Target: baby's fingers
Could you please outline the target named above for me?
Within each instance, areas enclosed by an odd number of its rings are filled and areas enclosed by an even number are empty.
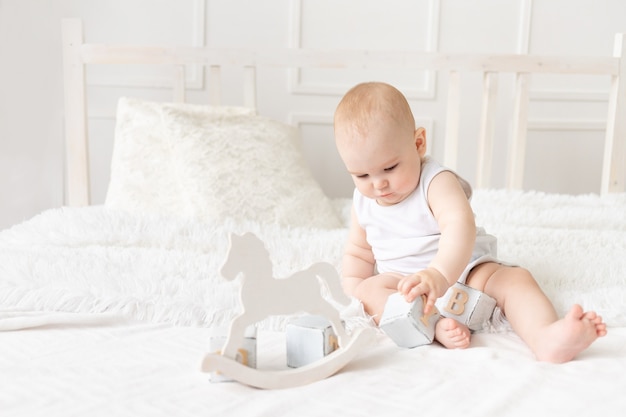
[[[413,287],[419,283],[414,277],[408,276],[404,276],[398,283],[397,290],[402,294],[406,296],[407,296]]]
[[[423,311],[424,315],[427,315],[433,310],[437,297],[433,295],[433,292],[429,293],[429,294],[425,295],[424,300],[425,302]]]
[[[428,294],[429,289],[427,283],[423,282],[419,282],[411,287],[408,292],[405,293],[405,298],[407,302],[411,302],[414,301],[417,297]]]

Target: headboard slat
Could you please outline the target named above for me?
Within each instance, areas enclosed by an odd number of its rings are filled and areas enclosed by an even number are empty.
[[[65,173],[66,179],[66,203],[71,206],[84,206],[89,204],[90,198],[87,121],[85,86],[85,71],[83,62],[80,55],[80,50],[83,39],[83,33],[82,20],[65,20],[62,33],[63,49],[64,89],[64,111],[66,146],[66,169]]]
[[[524,72],[516,74],[516,84],[511,138],[510,143],[507,164],[508,171],[507,176],[507,187],[511,189],[522,189],[523,181],[526,146],[527,121],[529,100],[530,78],[530,74]]]
[[[243,92],[244,96],[243,99],[243,103],[245,107],[252,108],[256,109],[257,105],[256,88],[256,67],[252,66],[245,66],[244,69]]]
[[[211,65],[210,68],[208,94],[209,92],[209,104],[216,106],[221,105],[221,67],[216,65]]]
[[[185,68],[183,65],[176,65],[174,71],[173,94],[173,102],[185,102],[186,97],[185,96],[186,89]]]
[[[444,156],[443,161],[446,166],[452,169],[456,169],[458,161],[459,124],[460,122],[460,75],[458,71],[451,71],[448,76],[448,89],[446,115],[446,123]]]
[[[620,64],[619,73],[612,76],[611,85],[611,90],[608,109],[608,114],[601,185],[601,193],[618,192],[624,192],[626,189],[626,185],[624,177],[626,176],[626,106],[626,34],[617,34],[615,38],[614,49],[614,57],[620,59]]]
[[[490,186],[491,180],[493,145],[493,138],[495,129],[496,113],[497,104],[496,103],[498,88],[498,73],[490,72],[483,73],[483,83],[482,106],[479,137],[478,141],[477,174],[475,184],[475,188],[485,188]]]

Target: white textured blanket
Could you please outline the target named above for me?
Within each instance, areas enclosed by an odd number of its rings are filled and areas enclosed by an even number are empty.
[[[0,233],[0,307],[5,317],[14,320],[24,311],[98,313],[114,313],[141,320],[187,325],[224,324],[237,310],[237,282],[228,282],[220,278],[218,270],[226,255],[228,233],[252,231],[264,240],[275,264],[275,276],[284,277],[315,262],[326,261],[338,266],[347,229],[288,228],[254,223],[212,224],[173,218],[138,216],[101,207],[52,209]],[[504,260],[524,266],[531,270],[561,313],[577,302],[602,314],[610,326],[626,326],[626,207],[626,195],[594,196],[569,196],[503,191],[477,191],[473,199],[478,224],[499,238],[499,256]],[[346,217],[349,201],[338,201],[337,206]]]

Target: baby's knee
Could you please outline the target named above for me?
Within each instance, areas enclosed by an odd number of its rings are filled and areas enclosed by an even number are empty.
[[[508,279],[514,280],[518,282],[531,283],[536,283],[535,279],[531,272],[527,269],[523,267],[507,267],[506,275]]]
[[[495,281],[507,281],[511,280],[516,282],[535,281],[534,277],[528,269],[518,266],[512,266],[496,264],[496,266],[489,268],[485,268],[485,270],[478,274],[480,276],[477,280],[485,283],[489,282],[491,284]]]
[[[532,289],[533,291],[540,288],[532,273],[528,269],[521,267],[512,267],[506,266],[499,270],[490,277],[485,287],[485,292],[497,299],[501,299],[501,296],[507,296],[507,294],[514,294],[527,291]]]

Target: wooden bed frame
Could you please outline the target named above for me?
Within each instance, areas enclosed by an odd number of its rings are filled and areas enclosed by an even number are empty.
[[[210,68],[210,79],[208,104],[220,105],[220,66],[226,65],[244,67],[244,106],[256,108],[256,67],[308,68],[382,68],[434,70],[448,73],[448,91],[443,164],[451,168],[456,168],[459,131],[460,101],[460,72],[481,72],[483,76],[482,106],[477,164],[479,168],[474,186],[478,188],[488,187],[491,174],[493,141],[496,112],[497,79],[500,73],[514,73],[516,81],[512,136],[509,141],[506,188],[521,189],[524,171],[530,79],[533,74],[544,73],[606,75],[611,77],[600,194],[623,192],[626,188],[626,34],[616,34],[613,57],[453,54],[406,51],[279,49],[224,49],[193,47],[134,46],[84,43],[82,20],[76,19],[64,19],[62,25],[63,37],[67,186],[66,205],[81,206],[90,204],[85,67],[89,64],[165,64],[174,66],[173,101],[185,102],[185,65],[200,65]]]

